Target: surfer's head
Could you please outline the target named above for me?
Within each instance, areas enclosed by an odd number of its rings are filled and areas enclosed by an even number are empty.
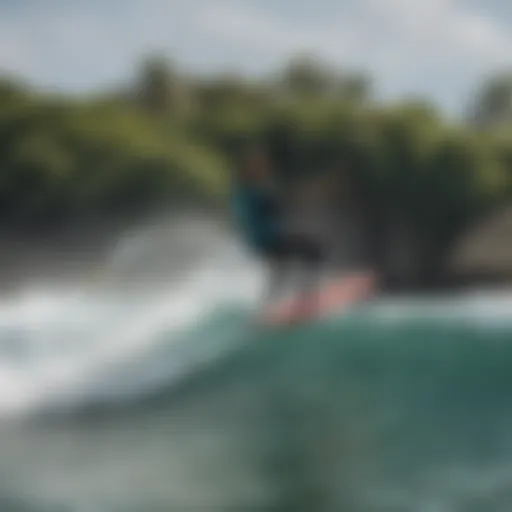
[[[260,144],[254,144],[247,147],[243,153],[242,153],[238,163],[238,178],[241,182],[249,184],[262,184],[267,183],[273,178],[273,171],[270,156],[264,146]]]

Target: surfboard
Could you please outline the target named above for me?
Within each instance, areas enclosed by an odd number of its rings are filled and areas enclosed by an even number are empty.
[[[374,274],[370,272],[363,272],[355,274],[347,275],[335,278],[320,286],[314,297],[302,297],[298,299],[281,301],[270,308],[264,315],[264,322],[268,325],[282,326],[310,321],[323,317],[338,311],[342,311],[348,307],[371,296],[374,292],[376,285],[376,279]]]

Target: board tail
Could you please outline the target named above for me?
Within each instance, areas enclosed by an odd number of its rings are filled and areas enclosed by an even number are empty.
[[[315,294],[281,302],[270,309],[265,316],[265,321],[270,324],[277,325],[303,322],[328,315],[336,311],[341,311],[350,306],[373,295],[377,284],[376,274],[366,271],[343,276],[330,281],[321,287]]]

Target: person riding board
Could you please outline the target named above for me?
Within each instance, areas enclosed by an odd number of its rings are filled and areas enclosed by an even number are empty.
[[[325,256],[323,246],[317,238],[286,226],[286,217],[288,213],[291,194],[284,192],[278,185],[270,157],[264,147],[255,145],[243,154],[233,181],[232,205],[236,219],[244,237],[250,248],[263,259],[269,269],[269,282],[264,301],[264,307],[268,307],[273,299],[282,292],[288,272],[289,263],[296,259],[300,263],[298,297],[300,306],[306,309],[314,307],[314,298],[319,282],[319,272]]]

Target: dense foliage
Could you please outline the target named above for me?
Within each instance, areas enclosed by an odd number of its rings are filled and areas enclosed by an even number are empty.
[[[47,225],[91,215],[100,216],[135,210],[166,201],[188,199],[204,199],[222,191],[225,175],[225,162],[219,154],[199,145],[175,123],[156,119],[132,102],[126,100],[97,98],[86,101],[47,97],[35,94],[16,85],[5,83],[0,87],[0,217],[2,225],[33,226]]]
[[[510,199],[512,192],[512,145],[502,122],[495,134],[488,130],[490,118],[500,112],[499,102],[506,103],[505,87],[490,86],[477,112],[487,123],[485,133],[479,124],[451,124],[430,106],[414,102],[382,107],[372,99],[370,83],[358,74],[336,75],[311,59],[296,59],[276,77],[250,82],[231,76],[205,80],[185,78],[158,60],[147,61],[132,89],[88,98],[47,96],[6,80],[0,86],[0,217],[4,224],[34,225],[72,219],[85,215],[103,215],[181,199],[203,200],[223,196],[229,184],[230,158],[240,142],[257,139],[268,143],[284,176],[348,169],[369,204],[376,204],[388,214],[402,216],[418,232],[433,251],[448,244],[480,214]]]

